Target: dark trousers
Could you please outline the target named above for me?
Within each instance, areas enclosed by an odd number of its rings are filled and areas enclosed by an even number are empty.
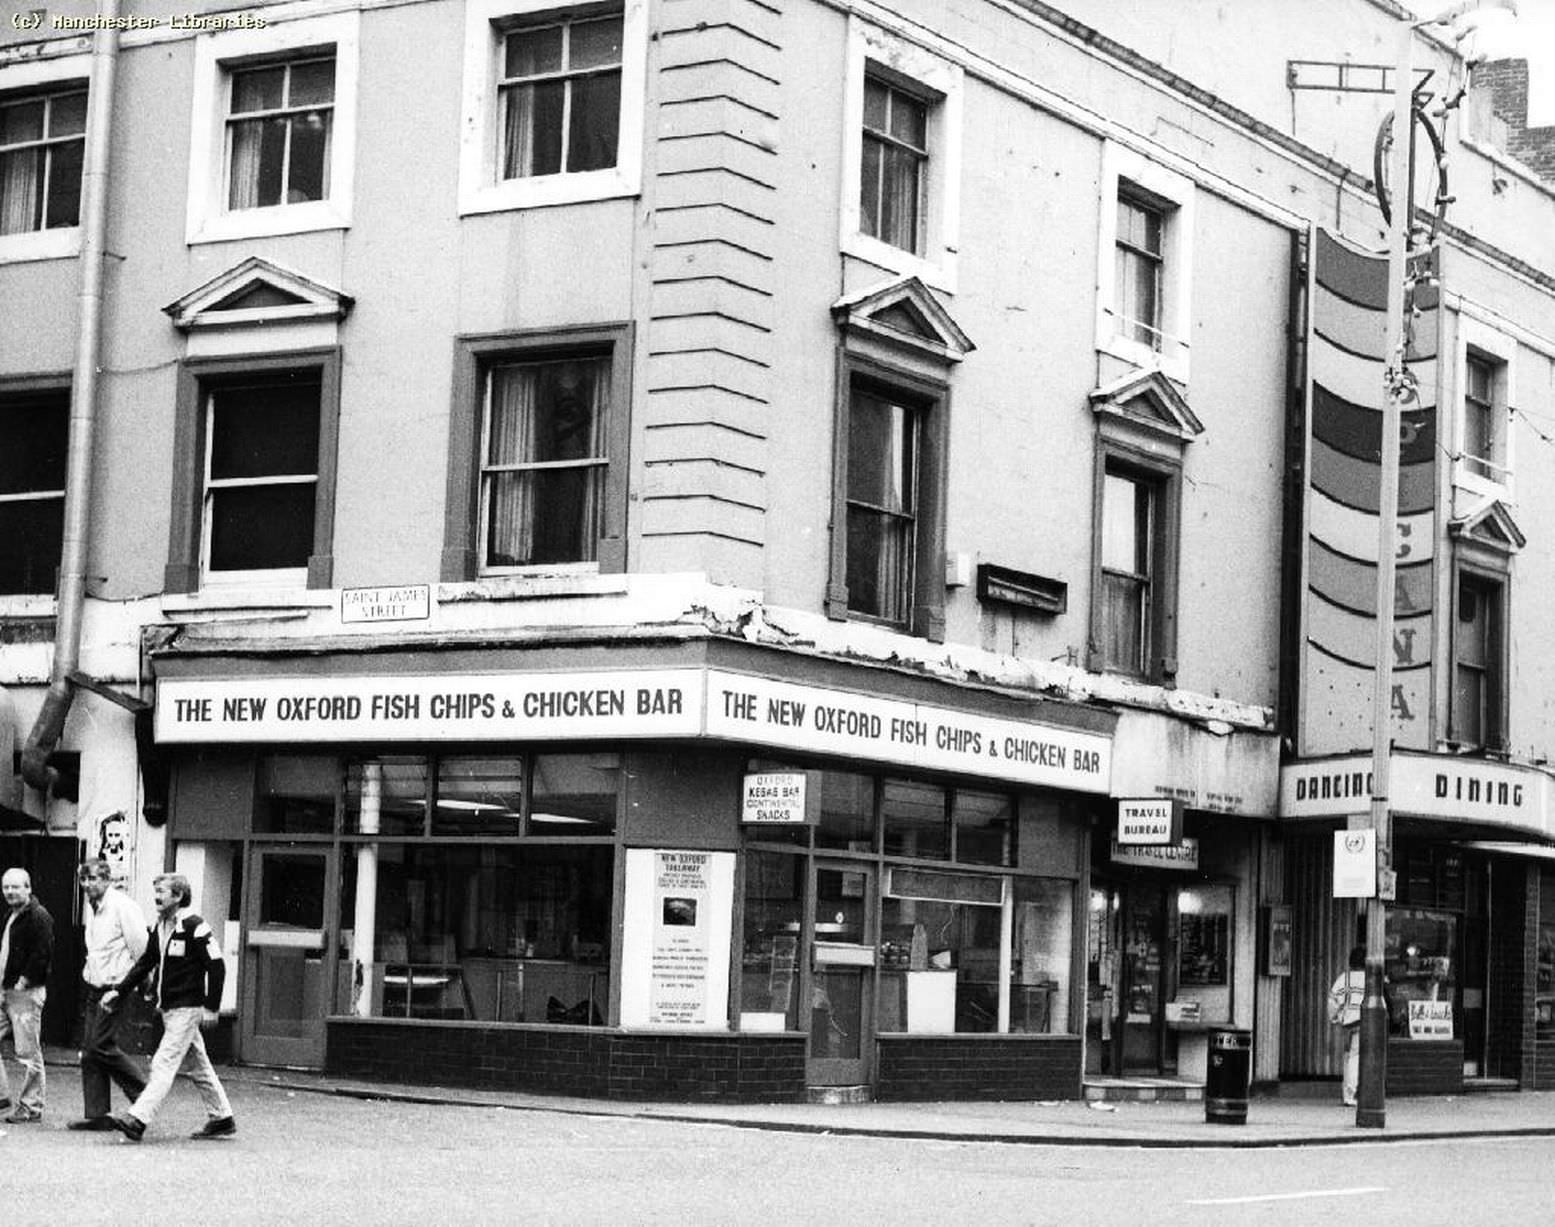
[[[122,993],[111,1008],[103,1008],[101,1000],[105,990],[84,984],[84,1013],[81,1073],[85,1117],[109,1116],[112,1109],[110,1079],[132,1103],[145,1088],[145,1073],[119,1048],[116,1032],[127,1013],[127,998]]]

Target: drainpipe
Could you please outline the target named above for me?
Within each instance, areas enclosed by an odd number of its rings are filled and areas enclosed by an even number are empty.
[[[69,677],[78,667],[84,606],[92,477],[93,438],[97,408],[112,102],[120,36],[115,28],[101,28],[94,33],[89,91],[89,114],[83,172],[81,279],[78,301],[78,334],[72,385],[55,651],[49,690],[22,752],[22,776],[29,786],[47,794],[58,781],[58,773],[47,761],[60,740],[75,691]],[[119,0],[101,0],[98,7],[104,26],[113,26],[120,10]]]

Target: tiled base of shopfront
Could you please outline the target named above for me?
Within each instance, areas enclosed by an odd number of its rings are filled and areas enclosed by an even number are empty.
[[[806,1097],[804,1036],[792,1035],[657,1036],[615,1033],[583,1028],[458,1025],[434,1027],[383,1020],[332,1019],[328,1025],[326,1073],[407,1083],[574,1095],[615,1100],[733,1102],[803,1102]],[[950,1038],[881,1041],[873,1097],[880,1101],[1051,1099],[1080,1097],[1080,1040],[1064,1038]]]

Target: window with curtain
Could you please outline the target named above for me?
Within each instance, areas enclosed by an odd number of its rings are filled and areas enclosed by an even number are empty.
[[[227,120],[228,210],[239,210],[324,200],[328,198],[335,87],[335,57],[326,55],[231,69],[230,76],[230,103]]]
[[[53,594],[61,553],[70,400],[68,388],[23,392],[0,391],[0,507],[0,594]]]
[[[603,486],[607,468],[606,434],[610,376],[609,358],[580,357],[493,365],[487,373],[481,472],[482,564],[484,570],[596,560]]]
[[[921,254],[928,160],[928,104],[921,98],[875,77],[865,76],[860,189],[860,225],[865,234],[915,254]]]
[[[596,170],[616,166],[620,124],[622,69],[623,16],[566,17],[546,24],[514,28],[504,39],[502,76],[497,85],[502,119],[501,178],[510,179]]]
[[[1451,716],[1451,739],[1462,745],[1478,748],[1500,745],[1500,667],[1499,632],[1501,597],[1501,585],[1485,577],[1463,573],[1458,580],[1457,614],[1453,639],[1453,700]]]
[[[1104,476],[1101,534],[1103,668],[1142,675],[1148,674],[1154,633],[1153,584],[1158,494],[1156,484],[1135,474],[1109,470]]]
[[[206,391],[204,514],[206,570],[211,573],[305,568],[313,549],[318,476],[322,377],[317,370],[275,372],[211,386]]]
[[[79,225],[88,93],[83,86],[68,86],[51,92],[0,98],[0,235],[11,235]]]
[[[914,580],[919,470],[919,412],[883,391],[854,385],[849,410],[847,489],[847,559],[846,576],[849,612],[904,626],[909,619]]]
[[[1117,204],[1116,251],[1115,265],[1117,310],[1120,330],[1126,338],[1159,350],[1162,338],[1162,295],[1165,221],[1163,211],[1128,195],[1120,195]]]

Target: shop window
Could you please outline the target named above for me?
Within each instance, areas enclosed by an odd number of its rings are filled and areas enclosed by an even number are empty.
[[[614,571],[624,565],[628,331],[605,328],[558,335],[487,338],[462,342],[458,396],[478,408],[474,415],[453,414],[444,578],[462,579],[547,566],[580,565]]]
[[[70,397],[68,388],[37,389],[16,385],[0,387],[0,502],[0,595],[21,594],[54,595],[62,545]]]
[[[523,760],[517,757],[475,757],[447,756],[439,759],[437,766],[437,791],[430,830],[433,835],[519,835],[523,808]]]
[[[166,584],[169,592],[236,583],[327,587],[332,566],[334,476],[339,400],[339,351],[312,354],[189,360],[180,367],[177,440],[180,469],[188,473],[195,497],[176,481]]]
[[[88,93],[83,85],[67,84],[29,93],[0,95],[0,237],[79,226]]]
[[[258,763],[254,828],[255,834],[329,834],[334,831],[339,780],[339,760],[331,755],[278,755],[262,757]]]
[[[428,764],[424,758],[387,756],[362,762],[353,762],[347,765],[344,802],[344,830],[349,834],[425,835],[427,822]]]
[[[875,828],[875,782],[873,777],[865,775],[828,771],[823,774],[821,814],[815,833],[815,845],[820,848],[871,851],[876,849]]]
[[[954,291],[959,224],[959,183],[963,70],[910,42],[854,18],[850,23],[843,149],[843,207],[840,225],[840,248],[848,255],[894,273],[918,276],[939,288]]]
[[[1391,1031],[1404,1036],[1409,1033],[1409,1006],[1411,1002],[1443,1002],[1455,1004],[1459,980],[1458,945],[1460,917],[1450,912],[1413,908],[1390,908],[1386,914],[1385,972]],[[1461,1037],[1461,1021],[1454,1019],[1454,1034]]]
[[[1168,376],[1186,385],[1189,376],[1193,223],[1195,194],[1193,181],[1150,162],[1134,152],[1109,142],[1104,146],[1102,160],[1096,349],[1136,367],[1159,367]]]
[[[949,855],[949,830],[947,820],[947,792],[939,786],[888,779],[884,784],[882,798],[885,853],[890,856],[945,860]]]
[[[1177,1001],[1197,1002],[1200,1020],[1207,1023],[1228,1023],[1232,1021],[1232,941],[1235,888],[1228,884],[1200,883],[1177,891],[1178,935]]]
[[[1033,1033],[1065,1033],[1069,1031],[1070,969],[1073,950],[1075,883],[1062,880],[1018,878],[1013,880],[1014,917],[1009,997],[1010,1031]]]
[[[534,836],[564,836],[568,837],[609,835],[615,830],[621,773],[619,754],[606,752],[581,754],[542,754],[534,758],[531,806],[528,817],[527,833]]]
[[[354,946],[368,971],[364,977],[370,1016],[601,1026],[609,1019],[609,953],[612,928],[613,850],[609,847],[439,845],[379,843],[372,858],[355,860],[354,874],[374,873],[376,904],[371,942],[356,933]]]
[[[359,17],[352,13],[208,34],[196,39],[186,240],[195,243],[342,228],[350,225],[353,193]]]
[[[1503,700],[1503,585],[1485,576],[1459,571],[1452,642],[1453,680],[1450,737],[1457,745],[1475,748],[1500,748],[1505,742],[1502,726]]]
[[[463,122],[458,200],[461,214],[593,200],[633,194],[639,189],[648,6],[638,3],[561,7],[539,0],[477,0],[466,8]]]
[[[1012,838],[1014,819],[1014,800],[1009,795],[980,793],[957,789],[954,794],[952,810],[952,824],[954,839],[954,860],[962,863],[1000,866],[1012,864]]]
[[[799,1029],[799,952],[803,907],[802,895],[804,859],[793,855],[767,851],[749,851],[744,860],[743,952],[740,997],[740,1030],[795,1030]]]

